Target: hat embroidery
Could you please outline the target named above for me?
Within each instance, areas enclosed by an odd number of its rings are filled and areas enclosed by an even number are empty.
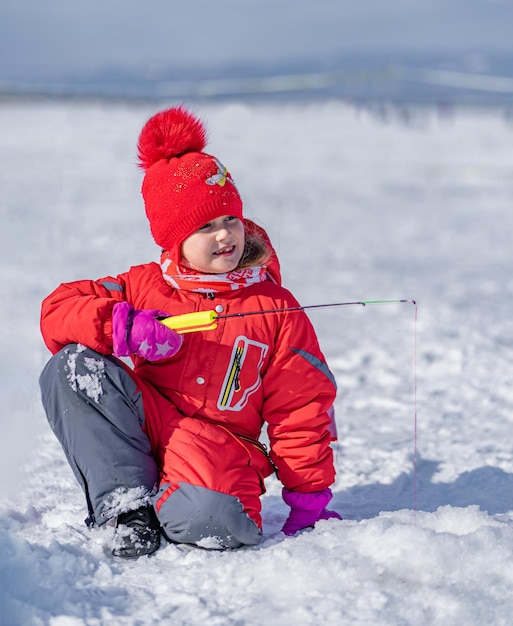
[[[227,180],[231,183],[234,184],[233,180],[227,175],[228,173],[227,169],[218,159],[214,158],[214,160],[218,168],[217,173],[207,178],[205,182],[209,185],[218,185],[224,187]]]

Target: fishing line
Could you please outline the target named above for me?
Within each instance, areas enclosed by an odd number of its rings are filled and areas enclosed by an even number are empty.
[[[397,300],[375,300],[335,303],[331,304],[324,304],[293,307],[284,310],[292,311],[296,310],[313,309],[329,307],[336,307],[356,305],[366,306],[367,305],[377,305],[397,303],[398,304],[408,303],[414,305],[413,334],[413,437],[413,502],[414,522],[415,526],[417,522],[417,481],[418,449],[417,445],[418,439],[418,421],[417,398],[417,357],[418,305],[414,299],[399,299]],[[278,312],[276,309],[269,312]]]
[[[413,356],[414,364],[413,398],[414,408],[414,475],[413,479],[414,485],[413,484],[414,492],[414,523],[416,526],[417,520],[417,439],[418,429],[417,406],[417,328],[418,308],[416,302],[414,302],[414,352]]]

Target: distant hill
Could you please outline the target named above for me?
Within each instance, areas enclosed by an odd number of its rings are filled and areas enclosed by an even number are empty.
[[[222,67],[215,70],[197,67],[186,71],[171,67],[155,71],[130,70],[110,67],[93,74],[75,76],[63,75],[59,80],[32,82],[0,81],[0,97],[69,97],[138,100],[166,100],[257,99],[339,98],[357,103],[426,104],[449,105],[453,104],[513,106],[513,60],[511,56],[460,53],[451,55],[347,55],[320,62],[312,59],[288,64],[236,65]]]

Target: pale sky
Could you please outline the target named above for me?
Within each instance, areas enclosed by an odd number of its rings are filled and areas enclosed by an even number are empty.
[[[0,80],[33,77],[58,77],[93,72],[105,67],[140,68],[150,72],[166,66],[214,68],[237,63],[277,63],[311,58],[321,60],[349,52],[502,52],[513,51],[513,0],[507,0],[299,0],[143,0],[3,0],[0,4]]]

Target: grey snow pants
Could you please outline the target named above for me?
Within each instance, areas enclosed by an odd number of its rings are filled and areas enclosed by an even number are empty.
[[[123,512],[152,504],[158,499],[159,471],[152,454],[149,441],[142,428],[145,420],[142,394],[129,373],[115,358],[100,354],[79,344],[70,344],[54,355],[45,366],[40,378],[43,405],[49,422],[85,495],[89,516],[86,522],[89,526],[100,526]],[[167,501],[158,515],[166,536],[173,541],[198,544],[206,547],[235,548],[245,545],[255,545],[261,540],[261,531],[243,510],[238,500],[231,496],[203,488],[181,483],[179,488]]]
[[[44,368],[40,378],[42,400],[51,428],[62,446],[71,467],[84,492],[89,512],[88,525],[102,525],[120,513],[150,504],[152,495],[156,492],[159,476],[158,469],[152,455],[149,441],[142,429],[144,422],[144,413],[141,393],[128,373],[113,359],[76,344],[71,344],[53,356]]]

